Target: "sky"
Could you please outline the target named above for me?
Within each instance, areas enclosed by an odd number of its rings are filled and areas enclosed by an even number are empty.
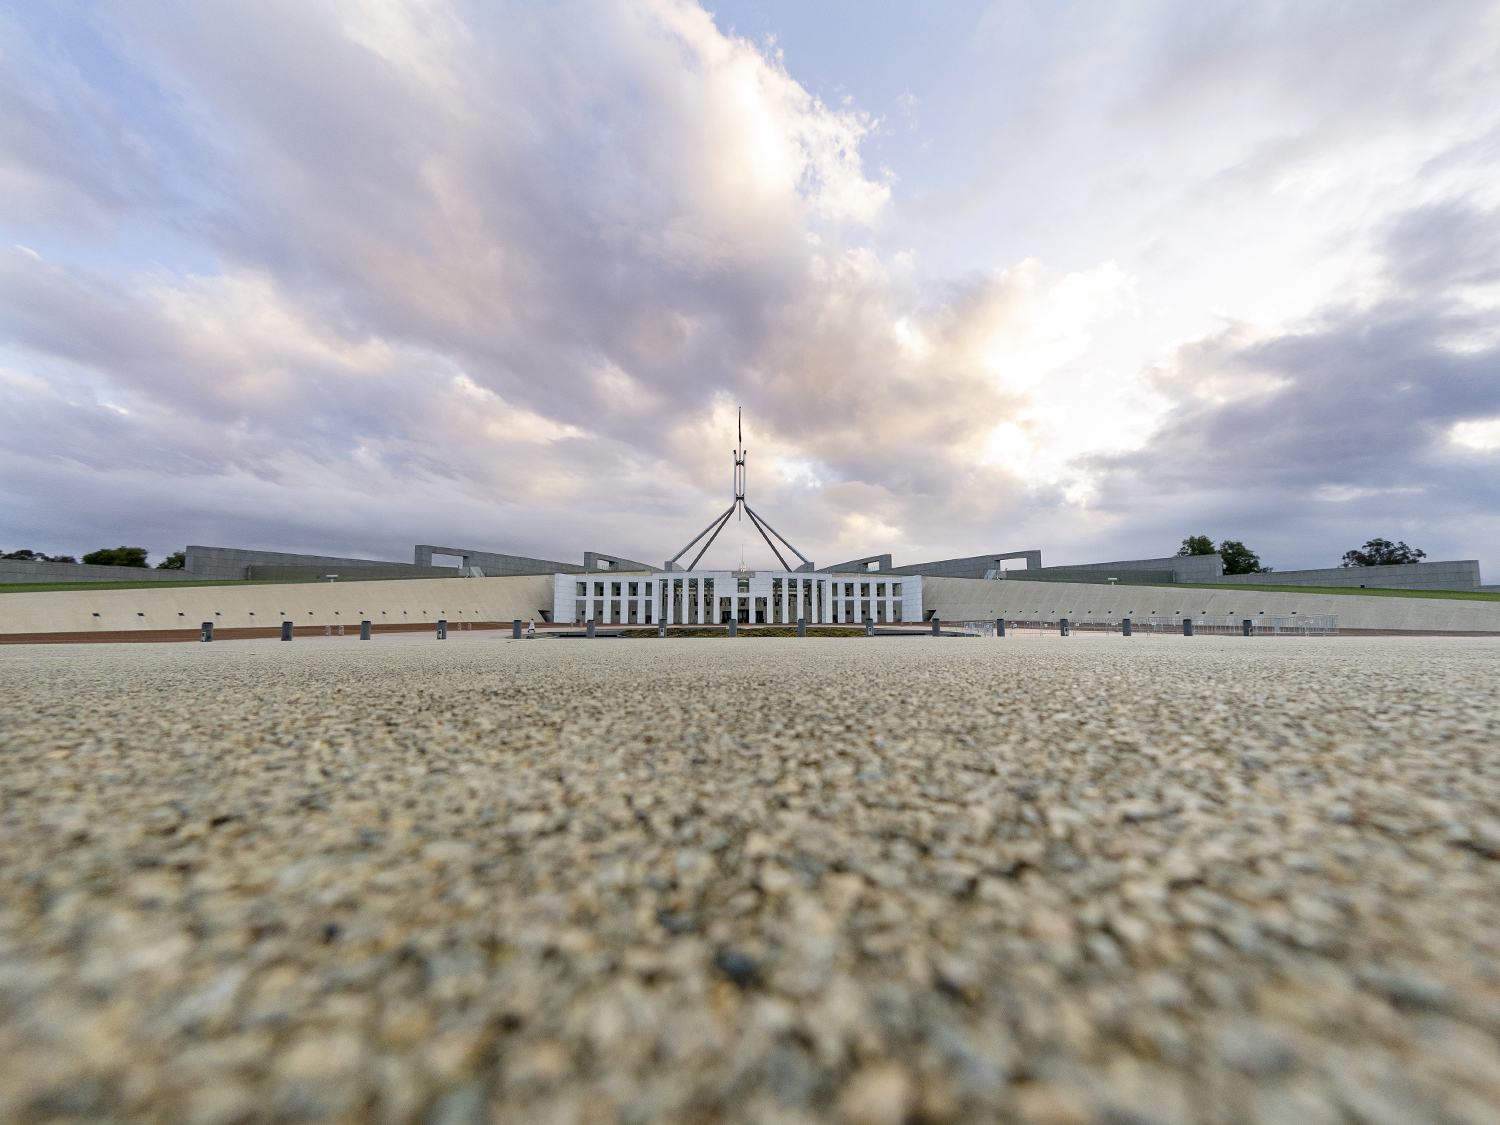
[[[418,542],[577,561],[584,549],[660,563],[729,505],[736,410],[743,408],[750,504],[818,565],[889,551],[897,564],[1040,547],[1047,565],[1171,555],[1186,535],[1242,540],[1278,570],[1326,566],[1374,536],[1407,542],[1435,559],[1478,558],[1489,582],[1500,567],[1500,3],[1451,0],[954,3],[506,3],[429,0],[182,2],[0,4],[0,548],[76,554],[125,542],[160,557],[189,543],[404,560]],[[702,565],[776,565],[749,522],[734,522]]]

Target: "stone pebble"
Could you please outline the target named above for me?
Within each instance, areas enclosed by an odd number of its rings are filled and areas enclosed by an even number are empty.
[[[0,654],[0,1121],[500,1123],[966,1123],[1488,1123],[1500,1120],[1500,642],[1443,638],[1015,638],[994,639],[516,642],[11,648]]]

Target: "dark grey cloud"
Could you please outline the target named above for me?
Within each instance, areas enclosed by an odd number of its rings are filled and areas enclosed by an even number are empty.
[[[1202,526],[1218,537],[1257,537],[1264,551],[1291,566],[1338,565],[1332,543],[1357,544],[1377,535],[1403,537],[1445,557],[1468,557],[1497,548],[1494,517],[1500,506],[1500,450],[1467,449],[1451,440],[1456,424],[1500,418],[1500,344],[1491,304],[1473,302],[1474,287],[1495,282],[1500,252],[1494,233],[1500,211],[1452,202],[1410,210],[1393,221],[1384,239],[1384,294],[1369,303],[1327,309],[1309,323],[1266,337],[1240,324],[1180,348],[1156,374],[1157,384],[1179,404],[1163,419],[1146,450],[1099,460],[1093,468],[1102,475],[1099,508],[1122,514],[1168,509],[1177,526]]]

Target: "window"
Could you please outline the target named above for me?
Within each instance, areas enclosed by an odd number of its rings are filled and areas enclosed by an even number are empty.
[[[870,595],[870,583],[860,583],[860,596],[867,599]]]
[[[853,597],[854,591],[854,583],[844,583],[844,589],[845,597],[848,598]]]
[[[575,583],[576,590],[575,592],[577,597],[587,597],[587,583],[582,582]]]
[[[595,597],[598,597],[602,598],[604,594],[604,582],[594,582],[594,589]]]
[[[632,582],[629,583],[628,596],[631,597],[638,597],[638,583]]]
[[[615,582],[611,584],[611,597],[621,597],[621,582]]]
[[[876,597],[886,597],[886,584],[881,583],[876,585]]]
[[[749,577],[740,577],[737,581],[737,593],[749,594]]]
[[[891,587],[891,596],[898,598],[902,596],[902,583],[893,583]]]

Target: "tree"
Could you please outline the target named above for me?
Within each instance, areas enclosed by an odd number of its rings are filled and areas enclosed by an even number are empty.
[[[1272,568],[1261,565],[1258,556],[1239,541],[1225,540],[1219,544],[1218,551],[1223,560],[1224,574],[1233,575],[1271,572]]]
[[[1182,541],[1182,545],[1177,553],[1177,557],[1183,557],[1201,555],[1209,555],[1216,552],[1210,536],[1190,536]]]
[[[147,549],[136,547],[122,546],[115,548],[104,548],[85,555],[83,559],[84,564],[146,568]]]
[[[76,557],[71,556],[49,556],[43,553],[32,551],[28,549],[21,549],[16,551],[3,554],[0,554],[0,559],[42,562],[67,563],[77,563]]]
[[[1426,557],[1425,551],[1410,548],[1403,541],[1395,544],[1388,540],[1376,538],[1366,542],[1362,548],[1346,552],[1340,565],[1345,568],[1390,565],[1413,564]]]
[[[169,555],[161,562],[157,564],[157,569],[162,569],[181,570],[185,569],[185,551],[178,551]]]

